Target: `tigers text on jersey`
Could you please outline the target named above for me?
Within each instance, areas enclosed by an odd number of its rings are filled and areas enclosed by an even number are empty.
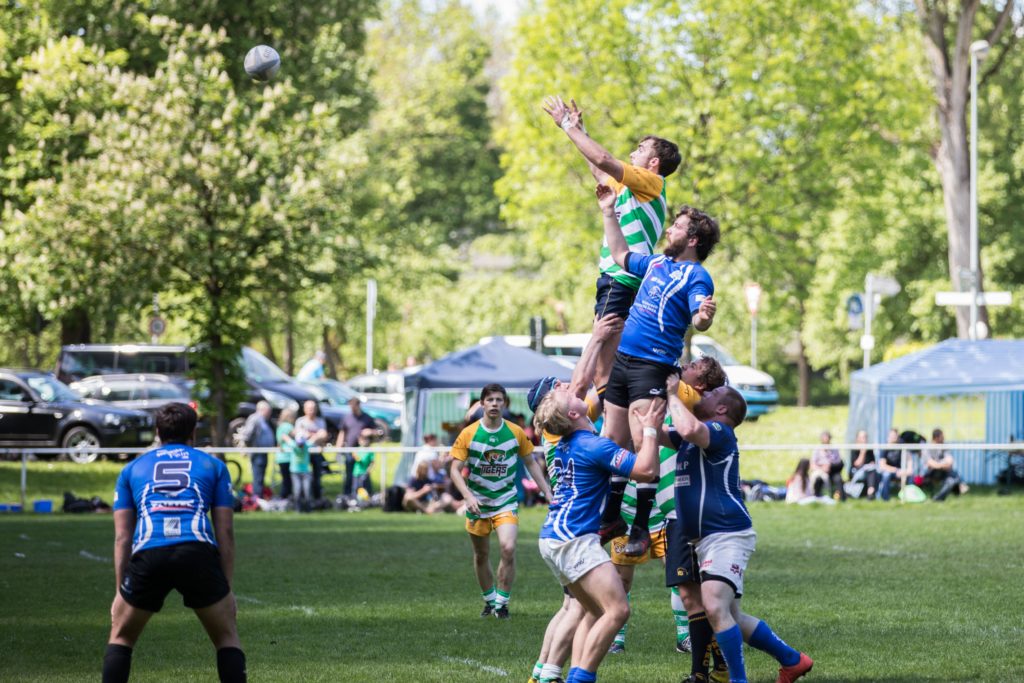
[[[233,507],[234,502],[228,470],[222,461],[202,451],[180,444],[169,444],[145,453],[124,467],[117,481],[114,497],[114,510],[130,509],[136,511],[137,517],[132,546],[133,553],[146,549],[191,542],[203,542],[216,545],[215,535],[208,514],[212,507]]]
[[[504,420],[496,431],[488,430],[481,419],[468,426],[460,433],[451,449],[452,456],[457,460],[464,461],[469,468],[468,487],[479,503],[480,512],[478,516],[467,512],[467,518],[471,519],[492,517],[501,512],[518,510],[515,476],[518,460],[529,456],[533,450],[533,445],[519,426]]]
[[[752,521],[743,501],[743,495],[740,485],[738,444],[732,427],[715,421],[706,421],[711,439],[706,449],[684,442],[674,430],[669,433],[679,447],[676,464],[675,481],[675,496],[678,522],[684,536],[693,541],[714,533],[740,531],[752,528]]]
[[[636,460],[635,454],[618,446],[612,441],[586,430],[579,430],[562,438],[555,448],[551,463],[551,470],[556,481],[548,513],[539,536],[564,541],[598,531],[606,497],[610,488],[609,473],[629,477]]]
[[[637,296],[626,320],[619,347],[620,352],[639,358],[674,366],[682,354],[684,336],[693,316],[699,309],[701,301],[715,293],[711,276],[701,264],[689,261],[675,261],[664,255],[648,256],[631,252],[626,255],[625,266],[628,271],[643,277]]]

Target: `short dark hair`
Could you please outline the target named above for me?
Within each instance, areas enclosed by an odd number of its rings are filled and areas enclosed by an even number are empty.
[[[481,404],[491,393],[500,393],[503,397],[505,404],[508,405],[509,401],[508,395],[506,389],[501,385],[497,383],[491,383],[484,386],[481,391],[480,398]]]
[[[644,137],[641,141],[651,140],[655,155],[659,160],[659,174],[666,177],[675,172],[681,163],[681,158],[678,146],[674,143],[665,139],[653,135],[649,135]]]
[[[700,370],[698,378],[703,386],[703,391],[710,391],[725,385],[727,380],[726,374],[718,360],[710,356],[704,356],[697,360]]]
[[[696,237],[698,241],[696,246],[698,260],[702,262],[708,257],[721,238],[718,222],[699,209],[684,205],[676,212],[675,220],[684,215],[689,218],[687,237],[692,238]]]
[[[195,430],[197,419],[197,414],[191,407],[185,404],[175,402],[166,404],[158,410],[155,417],[157,433],[162,444],[175,443],[185,443],[191,440]]]
[[[944,431],[940,428],[935,428],[932,432],[932,439],[944,438]]]
[[[735,426],[739,426],[745,419],[747,412],[747,403],[741,394],[734,387],[728,386],[721,403],[727,406],[727,414],[733,422]]]

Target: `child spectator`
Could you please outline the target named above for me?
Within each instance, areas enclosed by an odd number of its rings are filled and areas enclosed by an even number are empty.
[[[293,489],[290,468],[295,448],[295,441],[293,437],[294,425],[297,415],[296,410],[289,408],[285,408],[280,413],[276,433],[276,439],[280,451],[274,456],[281,475],[282,481],[279,493],[280,498],[287,499],[291,498]]]
[[[310,444],[307,434],[296,431],[295,443],[290,466],[295,507],[300,512],[308,512],[311,508],[311,488],[312,484],[311,461],[309,448]]]
[[[354,458],[353,473],[354,491],[359,498],[367,499],[372,495],[373,489],[369,472],[375,460],[375,454],[371,451],[353,453]],[[365,435],[360,435],[358,443],[361,448],[365,448],[369,446],[371,442],[369,437]]]
[[[814,503],[835,504],[834,500],[828,497],[815,495],[810,469],[811,464],[809,459],[801,458],[798,462],[795,470],[787,482],[785,502],[791,504],[797,504],[804,505]]]

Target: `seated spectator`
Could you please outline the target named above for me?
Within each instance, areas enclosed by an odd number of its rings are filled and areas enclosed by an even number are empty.
[[[861,484],[866,498],[872,500],[876,497],[878,482],[878,470],[875,455],[872,449],[863,446],[850,452],[850,482],[854,484]],[[868,440],[868,433],[864,430],[859,430],[856,436],[856,444],[866,444]]]
[[[903,450],[898,447],[900,443],[900,436],[898,430],[894,428],[889,431],[887,443],[894,447],[882,450],[876,464],[879,478],[878,493],[882,500],[888,501],[891,497],[893,480],[899,481],[911,474],[910,470],[903,467]]]
[[[953,455],[946,449],[938,451],[931,451],[926,459],[925,480],[940,488],[931,499],[940,503],[951,493],[960,494],[962,481],[955,469],[955,461]],[[935,428],[932,433],[932,444],[944,444],[944,435],[941,429]]]
[[[835,504],[834,500],[828,497],[816,496],[811,479],[810,468],[811,464],[809,459],[803,458],[798,461],[795,471],[787,482],[785,501],[790,504],[807,504],[816,503]]]
[[[423,446],[415,454],[412,466],[413,472],[421,462],[425,462],[429,463],[436,460],[438,454],[436,450],[438,443],[438,438],[436,434],[426,434],[423,438]]]
[[[831,433],[826,430],[821,433],[822,447],[815,450],[811,459],[811,470],[810,475],[815,497],[822,497],[825,481],[830,483],[832,496],[844,501],[846,497],[842,476],[843,464],[841,456],[837,449],[827,447],[831,442]]]
[[[455,504],[450,495],[446,493],[437,494],[434,483],[429,479],[429,468],[427,462],[421,462],[415,472],[415,477],[408,482],[403,499],[403,507],[407,510],[431,514],[441,511],[452,511]]]

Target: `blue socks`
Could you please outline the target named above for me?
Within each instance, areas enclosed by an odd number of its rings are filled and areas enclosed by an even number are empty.
[[[565,683],[596,683],[597,679],[596,673],[590,672],[578,667],[574,667],[569,670],[568,676],[565,680]]]
[[[743,653],[743,639],[741,631],[738,625],[734,626],[724,631],[715,633],[715,637],[728,666],[730,683],[747,683]]]
[[[749,639],[750,645],[771,655],[783,666],[792,666],[800,662],[800,653],[780,639],[764,621],[760,621]]]

